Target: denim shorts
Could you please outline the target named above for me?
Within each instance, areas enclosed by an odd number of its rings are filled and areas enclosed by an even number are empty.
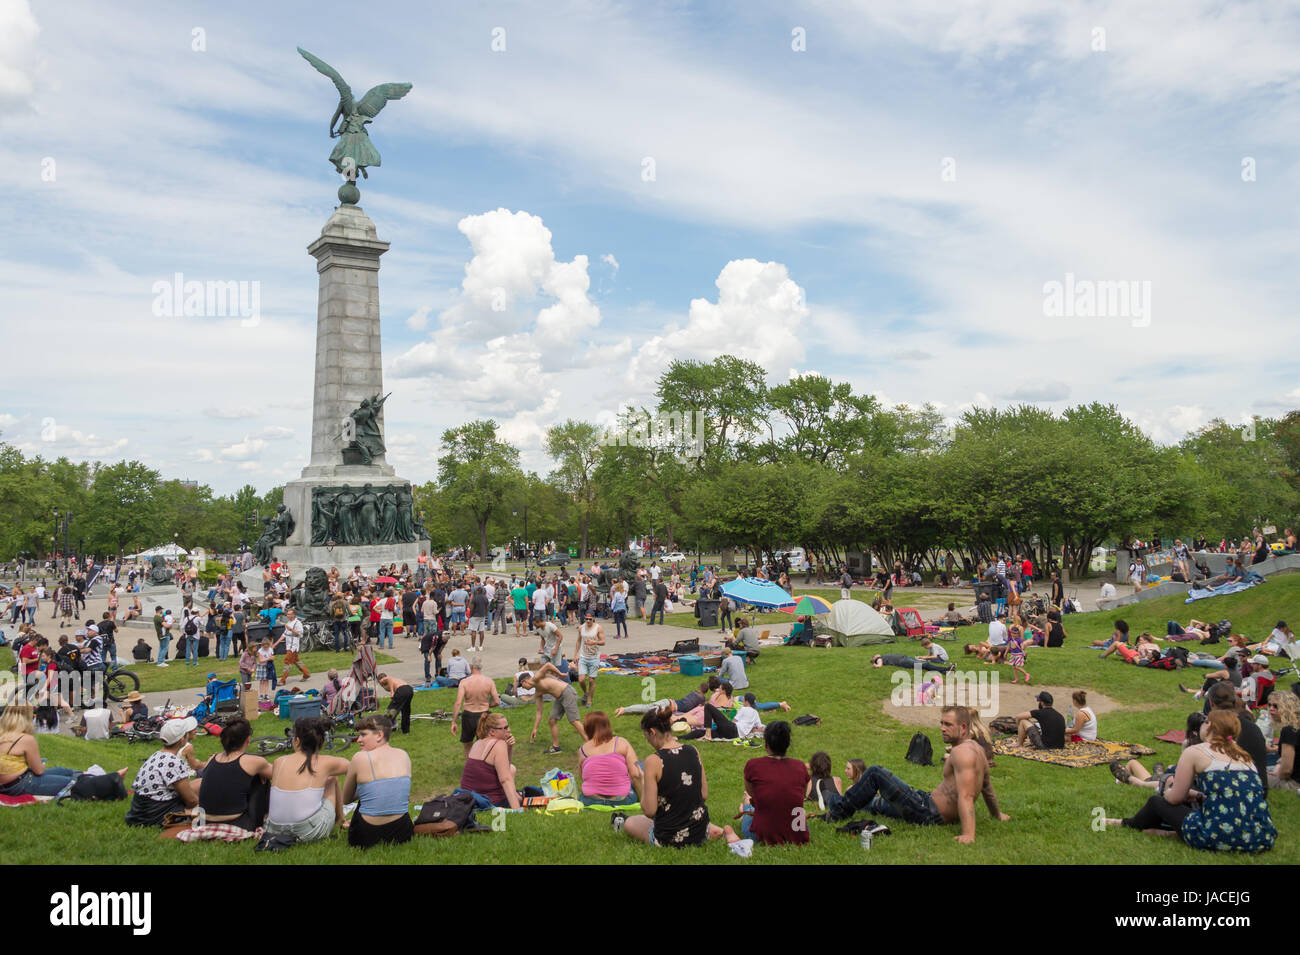
[[[465,611],[462,609],[453,609],[451,612],[451,617],[450,622],[455,624],[466,623],[466,618]]]
[[[596,677],[602,665],[599,658],[591,658],[577,657],[579,676]]]

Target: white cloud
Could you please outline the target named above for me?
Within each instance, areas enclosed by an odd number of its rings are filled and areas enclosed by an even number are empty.
[[[283,440],[292,439],[296,433],[294,429],[282,426],[267,426],[257,433],[256,437],[269,440]]]
[[[803,320],[808,314],[803,289],[790,278],[784,264],[744,259],[727,262],[715,282],[718,289],[717,303],[702,298],[692,299],[686,324],[653,337],[641,345],[626,374],[629,381],[654,381],[673,359],[694,358],[708,361],[726,353],[753,361],[771,373],[786,366],[791,359],[800,360],[805,356],[800,333]]]
[[[608,253],[601,255],[600,260],[611,267],[615,274],[617,273],[620,267],[619,263],[615,256],[611,253]]]
[[[261,438],[246,436],[243,440],[224,448],[220,452],[220,456],[226,460],[239,461],[245,461],[261,454],[267,448],[267,441]]]
[[[1028,402],[1033,403],[1062,401],[1068,398],[1070,394],[1070,386],[1057,382],[1039,381],[1021,385],[1003,397],[1015,402]]]
[[[22,102],[32,95],[34,87],[32,72],[36,54],[35,47],[40,28],[30,8],[29,0],[6,0],[0,7],[0,108]]]
[[[415,331],[423,331],[427,328],[430,315],[432,311],[432,306],[428,305],[421,305],[417,311],[407,318],[405,323],[407,327]]]
[[[218,408],[211,407],[203,409],[204,416],[226,420],[233,420],[260,417],[261,412],[254,409],[245,407],[233,408]]]

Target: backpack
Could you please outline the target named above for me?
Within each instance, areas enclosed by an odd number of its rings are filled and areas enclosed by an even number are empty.
[[[183,628],[183,633],[187,636],[195,636],[198,632],[198,628],[195,616],[191,615],[187,618]]]
[[[821,722],[820,718],[812,714],[806,714],[796,718],[791,722],[795,725],[801,726],[810,725],[817,725]]]
[[[121,776],[115,772],[101,775],[82,774],[72,784],[67,793],[57,801],[61,804],[68,799],[78,801],[116,801],[125,799],[127,794],[124,782]]]
[[[925,734],[918,732],[911,739],[906,756],[906,760],[922,766],[933,766],[933,748],[930,740]]]
[[[415,821],[415,826],[431,826],[427,834],[436,835],[455,835],[466,829],[474,822],[475,800],[471,793],[462,792],[448,795],[434,797],[424,803],[418,816]]]
[[[66,648],[56,655],[56,660],[60,660],[60,669],[68,669],[74,671],[84,671],[86,666],[82,656],[81,650],[69,644]]]
[[[347,616],[344,604],[336,602],[332,611],[332,618],[335,620],[343,620]]]

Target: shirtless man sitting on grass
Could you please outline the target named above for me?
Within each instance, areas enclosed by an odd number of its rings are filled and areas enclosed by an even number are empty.
[[[1010,817],[1000,811],[991,782],[988,760],[982,747],[971,735],[969,709],[958,706],[948,706],[943,709],[940,723],[944,742],[951,745],[951,752],[943,765],[941,785],[931,793],[915,790],[881,766],[868,767],[857,782],[842,796],[825,793],[828,819],[835,821],[847,818],[864,808],[873,814],[895,817],[919,825],[960,823],[962,833],[954,839],[965,844],[974,843],[976,826],[975,803],[977,795],[982,796],[991,816],[1001,821],[1008,821]]]
[[[561,752],[559,745],[559,721],[561,716],[567,718],[583,742],[587,740],[579,712],[577,695],[571,683],[562,677],[561,672],[550,662],[543,664],[532,676],[523,678],[520,682],[525,689],[536,689],[537,710],[530,741],[535,742],[542,715],[544,693],[554,697],[549,723],[552,746],[543,752],[547,755]]]

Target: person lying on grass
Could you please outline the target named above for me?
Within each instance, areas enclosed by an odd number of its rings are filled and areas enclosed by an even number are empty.
[[[707,805],[708,787],[706,775],[698,751],[692,746],[679,743],[671,728],[673,717],[672,709],[666,706],[643,714],[641,722],[642,731],[653,752],[645,758],[641,806],[643,813],[626,819],[623,830],[630,836],[653,846],[671,846],[675,848],[702,844],[710,839],[725,837],[729,843],[739,842],[739,837],[730,826],[718,827],[710,822]]]
[[[981,794],[991,817],[1007,822],[1011,817],[1001,811],[993,789],[985,749],[970,735],[971,715],[966,707],[948,706],[943,709],[940,722],[944,743],[951,745],[951,752],[943,764],[941,785],[931,793],[913,789],[881,766],[868,767],[861,778],[839,799],[825,792],[828,820],[835,821],[846,819],[864,808],[874,815],[886,815],[918,825],[961,823],[961,834],[953,838],[961,844],[974,843],[976,831],[975,799]]]
[[[1191,848],[1227,851],[1258,852],[1269,850],[1278,836],[1270,815],[1267,796],[1249,754],[1236,743],[1242,725],[1236,714],[1223,708],[1212,710],[1200,733],[1203,741],[1185,748],[1176,767],[1173,781],[1165,787],[1165,795],[1153,794],[1136,814],[1124,819],[1105,819],[1106,825],[1138,829],[1151,834],[1180,837]],[[1205,795],[1198,808],[1192,808],[1190,796],[1193,786]]]
[[[1173,768],[1159,762],[1155,763],[1149,772],[1138,759],[1132,759],[1124,763],[1117,759],[1108,765],[1117,782],[1144,788],[1155,789],[1158,794],[1163,794],[1165,788],[1174,776]],[[1192,712],[1187,718],[1184,741],[1181,747],[1184,749],[1201,741],[1200,734],[1207,717],[1202,712]],[[1193,791],[1189,796],[1193,799],[1200,799],[1202,795]]]
[[[923,660],[900,654],[875,654],[871,661],[873,667],[880,668],[885,666],[909,669],[919,667],[923,670],[944,673],[955,671],[955,665],[943,664],[928,660]]]
[[[536,695],[536,715],[529,742],[535,742],[542,715],[544,702],[543,695],[548,694],[555,697],[549,718],[549,724],[552,746],[543,752],[547,755],[561,752],[559,744],[559,721],[562,716],[572,725],[584,743],[587,739],[580,717],[577,694],[572,685],[552,663],[544,663],[533,675],[520,682],[525,689],[540,691]]]
[[[1111,644],[1099,657],[1104,658],[1116,653],[1126,664],[1141,665],[1160,658],[1161,652],[1153,637],[1147,633],[1142,633],[1133,646],[1117,641]]]

